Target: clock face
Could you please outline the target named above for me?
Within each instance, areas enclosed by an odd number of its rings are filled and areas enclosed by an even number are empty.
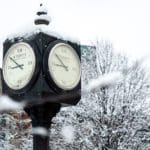
[[[64,90],[70,90],[76,87],[78,84],[80,80],[81,73],[80,68],[80,60],[78,55],[74,49],[70,46],[68,44],[62,43],[57,43],[51,50],[48,59],[48,66],[50,74],[50,75],[55,83],[58,87]]]
[[[4,57],[3,66],[3,74],[4,80],[9,88],[13,89],[14,90],[19,90],[25,87],[30,81],[33,75],[34,74],[36,61],[35,54],[31,46],[28,44],[24,42],[20,42],[20,43],[15,44],[9,48],[7,52]]]

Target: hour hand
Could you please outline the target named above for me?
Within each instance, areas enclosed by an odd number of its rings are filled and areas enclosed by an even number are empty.
[[[60,64],[54,64],[55,66],[64,67],[66,69],[67,69],[68,72],[68,67]]]
[[[20,65],[18,65],[14,67],[11,67],[11,69],[19,68],[25,66],[22,64]]]

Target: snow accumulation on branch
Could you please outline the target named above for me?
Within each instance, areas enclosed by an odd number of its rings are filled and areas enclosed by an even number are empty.
[[[148,59],[149,59],[149,56],[144,56],[146,57],[143,57],[135,62],[132,66],[124,70],[122,71],[124,72],[117,71],[119,72],[111,72],[98,77],[98,78],[90,80],[88,84],[84,86],[82,90],[82,94],[86,94],[87,93],[92,92],[101,88],[105,87],[112,86],[120,82],[130,71],[135,69],[138,64],[141,64]]]
[[[103,87],[110,86],[112,86],[123,79],[123,74],[120,72],[113,72],[111,73],[105,74],[101,76],[100,76],[96,79],[91,80],[88,84],[89,85],[87,85],[83,88],[82,92],[85,93],[91,92],[97,89],[99,89]]]
[[[61,133],[65,141],[65,142],[70,143],[72,143],[74,139],[75,136],[74,135],[75,129],[71,126],[66,126],[62,127]]]

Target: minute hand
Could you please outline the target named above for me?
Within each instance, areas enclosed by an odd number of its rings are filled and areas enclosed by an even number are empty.
[[[57,54],[55,54],[58,59],[62,65],[66,70],[67,71],[68,71],[68,67],[66,65],[65,66],[63,62]]]
[[[23,67],[16,62],[12,57],[8,57],[21,69],[23,69]]]

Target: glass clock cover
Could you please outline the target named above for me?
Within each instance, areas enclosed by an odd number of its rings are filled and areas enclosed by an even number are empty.
[[[30,81],[31,80],[35,70],[36,59],[35,54],[33,49],[29,44],[24,42],[20,42],[13,45],[9,48],[4,57],[3,66],[3,74],[4,80],[9,88],[13,89],[14,90],[18,90],[24,88]]]
[[[52,48],[49,54],[48,61],[48,67],[50,74],[50,75],[55,83],[58,87],[64,90],[70,90],[76,87],[78,84],[80,80],[81,73],[80,68],[80,60],[78,55],[74,49],[69,45],[65,43],[58,43]]]

